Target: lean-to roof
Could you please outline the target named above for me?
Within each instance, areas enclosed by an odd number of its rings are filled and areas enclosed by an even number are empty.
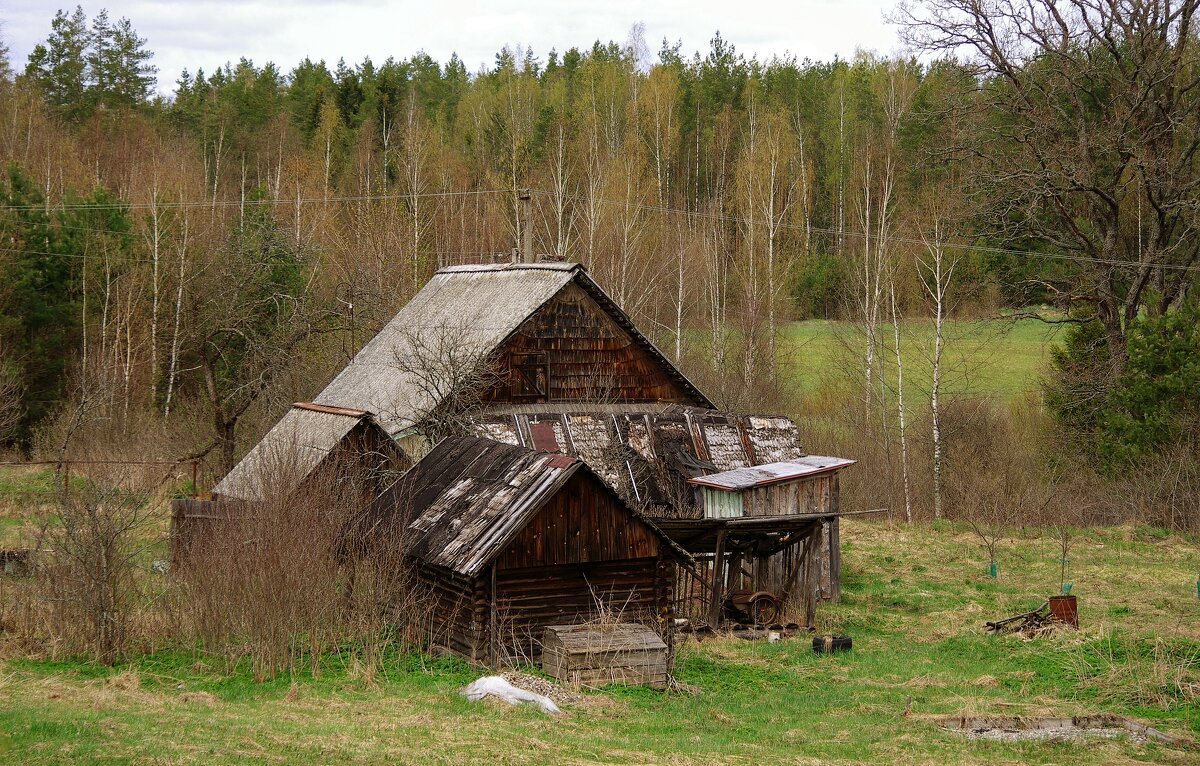
[[[737,491],[794,480],[843,468],[855,463],[856,461],[842,458],[810,455],[785,462],[778,462],[739,468],[719,473],[689,479],[691,484],[725,490]]]

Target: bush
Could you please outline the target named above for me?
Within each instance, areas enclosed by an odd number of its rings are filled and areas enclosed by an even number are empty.
[[[1052,351],[1052,377],[1046,386],[1047,404],[1055,414],[1067,443],[1090,458],[1095,465],[1109,475],[1179,447],[1195,449],[1200,418],[1200,323],[1200,310],[1194,305],[1189,305],[1155,318],[1139,318],[1128,329],[1126,357],[1122,365],[1111,357],[1101,323],[1094,320],[1072,327],[1067,333],[1065,346]]]

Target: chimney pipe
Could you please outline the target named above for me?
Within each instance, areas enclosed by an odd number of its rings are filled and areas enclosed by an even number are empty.
[[[521,203],[521,218],[520,222],[521,240],[521,263],[534,263],[532,236],[532,198],[528,189],[521,189],[519,196]]]

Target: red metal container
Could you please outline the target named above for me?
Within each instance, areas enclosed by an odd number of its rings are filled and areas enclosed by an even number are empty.
[[[1061,594],[1049,597],[1049,605],[1051,613],[1054,619],[1067,624],[1074,628],[1079,628],[1078,620],[1077,601],[1077,596],[1066,594]]]

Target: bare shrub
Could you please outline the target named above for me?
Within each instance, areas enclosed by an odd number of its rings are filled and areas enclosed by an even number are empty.
[[[232,665],[248,656],[255,679],[272,678],[283,671],[294,675],[306,665],[313,675],[319,674],[322,656],[338,647],[351,647],[367,681],[372,678],[389,643],[415,644],[415,636],[397,627],[396,615],[416,611],[414,577],[404,562],[400,525],[364,528],[354,523],[373,496],[374,477],[338,464],[309,477],[297,492],[267,491],[265,501],[252,503],[218,503],[219,522],[211,526],[204,539],[195,541],[180,564],[180,607],[185,635],[199,642],[205,650]],[[264,467],[263,488],[278,488],[297,485],[277,475],[294,462],[283,456]],[[364,535],[371,535],[371,544],[364,543]]]
[[[161,508],[161,501],[143,480],[131,479],[124,468],[111,465],[102,471],[93,466],[90,475],[71,478],[62,471],[54,503],[46,507],[35,536],[32,585],[23,595],[32,600],[23,606],[20,630],[26,637],[44,641],[52,654],[87,654],[100,663],[111,664],[125,653],[132,629],[150,594],[147,585],[148,551],[159,541],[151,527]]]
[[[473,325],[484,323],[486,319],[478,317],[469,322],[465,319],[460,323],[403,331],[391,364],[397,374],[407,381],[415,396],[415,400],[396,404],[415,408],[412,413],[402,410],[379,413],[386,419],[406,419],[414,414],[418,415],[418,427],[430,444],[435,444],[446,436],[470,434],[469,419],[483,408],[486,395],[494,389],[507,384],[495,355],[481,350],[475,336],[478,332]]]
[[[1200,454],[1192,447],[1179,445],[1161,454],[1144,459],[1138,469],[1128,471],[1119,478],[1114,491],[1104,493],[1104,500],[1114,506],[1111,513],[1122,518],[1190,534],[1200,534]]]
[[[0,345],[0,438],[7,441],[15,434],[25,414],[23,402],[25,388],[18,369],[6,347]]]

